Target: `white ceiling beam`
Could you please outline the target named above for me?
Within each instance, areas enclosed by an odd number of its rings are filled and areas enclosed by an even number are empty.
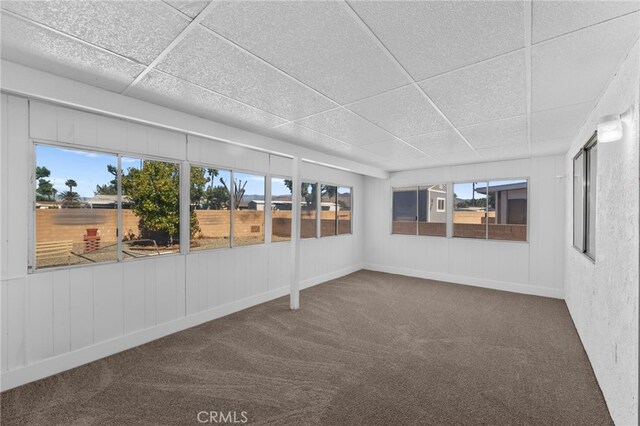
[[[91,112],[187,134],[215,140],[245,148],[287,157],[297,156],[342,170],[383,179],[389,178],[389,172],[355,161],[328,154],[277,139],[213,121],[109,91],[73,80],[48,73],[11,62],[2,59],[0,67],[2,71],[2,79],[0,85],[2,92],[48,102],[75,109]]]

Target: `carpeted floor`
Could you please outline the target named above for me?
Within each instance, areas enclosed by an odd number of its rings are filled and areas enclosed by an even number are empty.
[[[226,425],[235,410],[237,423],[243,421],[243,410],[249,424],[296,425],[314,424],[345,425],[465,424],[605,425],[613,424],[588,360],[563,301],[372,272],[363,271],[302,291],[300,311],[288,311],[288,298],[281,298],[2,394],[1,424],[198,425],[198,412],[223,412]]]

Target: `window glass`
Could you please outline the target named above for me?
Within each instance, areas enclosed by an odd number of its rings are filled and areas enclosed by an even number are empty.
[[[321,237],[329,236],[333,236],[337,235],[337,187],[335,186],[321,184]]]
[[[191,166],[191,178],[190,189],[191,251],[230,247],[230,224],[231,218],[229,184],[230,180],[230,171],[206,167]]]
[[[417,235],[417,187],[411,187],[409,188],[393,188],[392,207],[392,233],[395,234]]]
[[[586,241],[586,254],[593,259],[595,259],[596,253],[596,187],[597,165],[597,145],[594,145],[586,151],[587,157],[587,165],[588,169],[587,176],[587,188],[588,198],[587,223],[588,229]]]
[[[93,152],[36,145],[35,192],[36,196],[35,227],[35,267],[39,269],[43,268],[67,265],[85,264],[117,260],[117,156]]]
[[[264,243],[265,203],[265,176],[234,172],[233,177],[234,182],[233,199],[234,204],[233,219],[233,246],[241,246],[259,244]]]
[[[317,233],[317,184],[312,183],[302,182],[301,185],[301,225],[300,234],[301,238],[315,238]]]
[[[585,199],[584,198],[584,150],[579,155],[574,158],[573,171],[573,238],[574,236],[573,244],[579,251],[584,252],[585,248],[584,243],[584,217],[585,213],[584,206]]]
[[[446,204],[447,188],[446,184],[431,185],[418,187],[418,235],[441,236],[446,236]]]
[[[454,184],[454,199],[453,226],[453,237],[459,237],[485,239],[487,228],[487,213],[486,209],[487,205],[487,199],[486,194],[487,186],[486,182],[474,182],[470,183],[458,183]],[[491,217],[495,217],[493,211]]]
[[[527,180],[518,180],[490,181],[488,188],[488,238],[502,240],[523,241],[527,241],[527,199],[528,195],[527,188]]]
[[[271,190],[272,198],[271,203],[272,225],[272,242],[287,241],[291,239],[292,225],[292,181],[289,179],[271,178]]]
[[[352,207],[351,209],[352,201],[351,195],[352,191],[350,187],[338,187],[337,205],[338,213],[338,234],[348,234],[352,233],[351,223]]]
[[[123,219],[122,246],[123,258],[128,259],[174,253],[179,253],[180,229],[180,208],[179,183],[180,171],[179,164],[163,161],[123,157],[121,161],[122,173],[122,213]],[[196,224],[191,223],[192,233]]]

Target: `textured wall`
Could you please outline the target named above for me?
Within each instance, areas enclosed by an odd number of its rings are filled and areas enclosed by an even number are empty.
[[[639,46],[637,42],[634,47],[583,126],[566,156],[566,165],[569,172],[566,184],[567,198],[565,247],[566,255],[565,291],[567,304],[615,422],[620,425],[638,424],[638,257],[639,211],[638,188],[639,164],[638,110],[640,72],[639,63]],[[572,158],[595,131],[598,119],[604,115],[620,113],[635,104],[634,123],[625,126],[624,140],[609,144],[600,144],[598,148],[596,210],[596,259],[595,264],[572,247]]]

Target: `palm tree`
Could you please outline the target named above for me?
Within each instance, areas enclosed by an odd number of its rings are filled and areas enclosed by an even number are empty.
[[[71,179],[69,179],[65,182],[65,186],[69,187],[69,191],[67,192],[73,192],[73,188],[78,186],[75,180]]]
[[[79,200],[79,194],[73,191],[65,191],[61,193],[62,202],[67,203],[77,203]]]

